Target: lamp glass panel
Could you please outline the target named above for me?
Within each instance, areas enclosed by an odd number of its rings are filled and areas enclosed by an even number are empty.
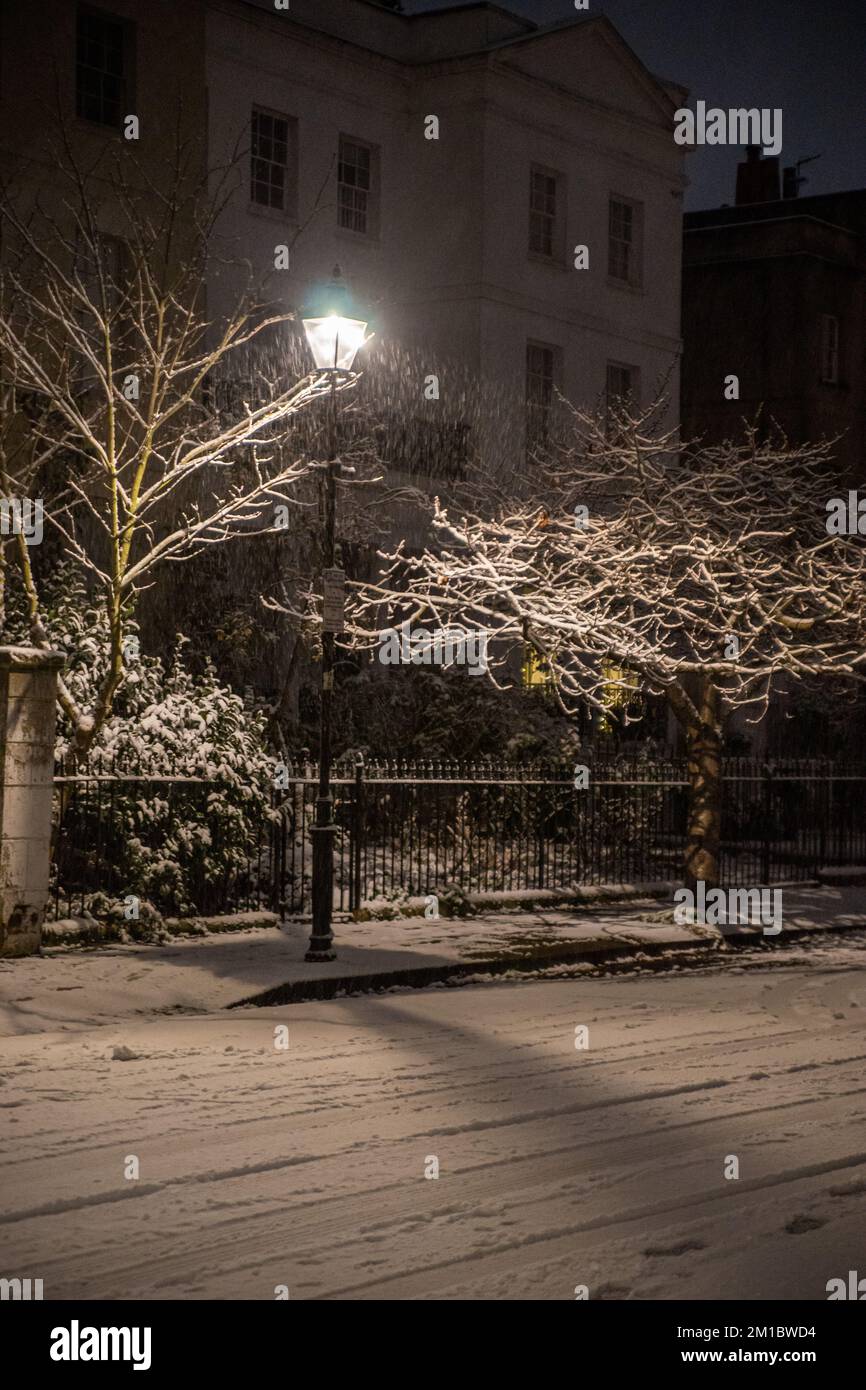
[[[339,368],[350,371],[357,352],[365,341],[367,324],[363,321],[331,315],[327,317],[303,320],[304,327],[316,367],[320,369]]]

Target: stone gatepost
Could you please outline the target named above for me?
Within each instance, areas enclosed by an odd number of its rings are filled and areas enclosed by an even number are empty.
[[[0,646],[0,956],[17,956],[38,952],[49,887],[57,678],[64,661],[63,653],[27,647]]]

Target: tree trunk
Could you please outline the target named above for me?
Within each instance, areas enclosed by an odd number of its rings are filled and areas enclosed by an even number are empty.
[[[710,679],[701,678],[695,705],[699,718],[698,723],[692,722],[687,726],[687,748],[690,794],[684,884],[694,893],[698,881],[703,880],[708,889],[718,886],[721,818],[721,731],[719,715],[719,691]]]

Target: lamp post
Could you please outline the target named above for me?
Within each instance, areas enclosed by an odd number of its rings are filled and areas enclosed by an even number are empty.
[[[337,266],[326,294],[325,311],[322,315],[303,319],[303,325],[317,370],[330,379],[328,434],[328,454],[324,475],[323,609],[319,771],[315,824],[312,828],[312,931],[305,959],[310,962],[336,959],[332,933],[334,824],[331,786],[331,722],[335,637],[342,628],[341,618],[328,613],[327,580],[335,565],[336,487],[339,474],[338,449],[337,381],[339,376],[351,373],[356,353],[366,340],[367,322],[346,316],[346,290]]]

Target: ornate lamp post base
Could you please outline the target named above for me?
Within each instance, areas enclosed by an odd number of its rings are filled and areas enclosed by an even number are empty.
[[[337,959],[337,951],[332,947],[325,949],[314,949],[310,946],[304,956],[305,962],[318,963],[333,961]],[[334,941],[331,935],[327,940]]]

